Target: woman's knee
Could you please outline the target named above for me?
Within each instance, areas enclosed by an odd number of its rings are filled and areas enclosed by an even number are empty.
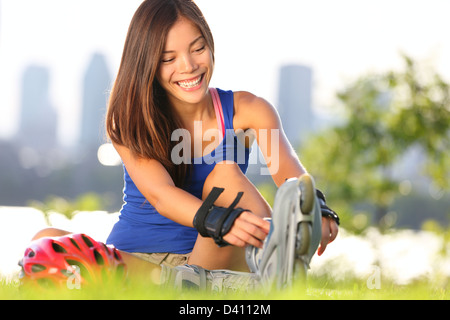
[[[45,237],[56,237],[63,236],[71,233],[69,232],[61,229],[53,228],[49,227],[49,228],[42,229],[33,236],[32,240],[36,240]]]
[[[232,161],[223,161],[218,163],[217,163],[212,171],[208,177],[213,176],[211,177],[217,176],[221,177],[222,176],[226,176],[230,174],[235,175],[240,175],[245,176],[244,174],[237,163]]]
[[[205,197],[213,187],[223,187],[229,184],[234,184],[238,183],[242,180],[247,179],[244,174],[241,170],[237,163],[229,161],[222,161],[224,162],[217,163],[214,168],[208,176],[205,181],[203,191],[203,197]]]
[[[224,193],[219,198],[217,202],[219,206],[227,206],[231,204],[235,198],[238,192],[244,192],[244,194],[239,204],[239,205],[251,211],[257,215],[263,217],[271,216],[271,209],[269,205],[257,189],[245,175],[241,170],[237,163],[228,161],[224,161],[217,164],[205,181],[202,196],[204,200],[214,187],[220,187],[225,189]]]

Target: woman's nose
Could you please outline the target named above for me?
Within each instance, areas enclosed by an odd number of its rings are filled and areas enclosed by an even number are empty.
[[[198,67],[198,66],[192,57],[188,55],[184,55],[180,60],[180,66],[179,66],[181,74],[182,73],[191,73],[195,71]]]

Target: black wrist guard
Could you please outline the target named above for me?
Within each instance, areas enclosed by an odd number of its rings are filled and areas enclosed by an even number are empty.
[[[329,217],[333,219],[339,226],[340,222],[340,221],[338,216],[336,212],[329,208],[326,204],[325,196],[324,195],[320,190],[316,189],[316,194],[320,204],[321,213],[323,217]]]
[[[243,211],[248,211],[241,208],[234,208],[240,200],[244,192],[239,192],[232,204],[227,208],[215,206],[214,202],[224,190],[223,188],[218,188],[214,187],[201,206],[194,217],[193,224],[194,226],[203,237],[209,237],[213,238],[216,244],[220,247],[229,245],[223,238],[230,230],[234,222]]]

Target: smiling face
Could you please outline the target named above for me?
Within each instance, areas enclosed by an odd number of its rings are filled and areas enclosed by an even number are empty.
[[[206,96],[211,78],[214,64],[212,53],[204,37],[196,25],[186,18],[181,17],[173,26],[168,33],[158,72],[158,81],[165,90],[170,101],[175,104],[180,102],[194,104],[199,103]]]

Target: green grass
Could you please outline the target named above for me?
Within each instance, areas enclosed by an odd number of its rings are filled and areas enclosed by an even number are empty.
[[[282,290],[274,290],[269,293],[260,291],[244,292],[214,293],[202,291],[179,291],[172,289],[165,289],[153,284],[149,284],[142,281],[129,281],[125,284],[105,286],[100,288],[64,289],[47,289],[19,286],[12,282],[0,281],[0,299],[5,300],[123,300],[418,300],[450,300],[450,295],[447,289],[448,283],[437,283],[419,282],[403,286],[396,285],[392,283],[382,282],[380,289],[368,289],[365,281],[353,279],[337,283],[325,278],[316,278],[310,277],[305,285],[295,284],[290,288]]]

